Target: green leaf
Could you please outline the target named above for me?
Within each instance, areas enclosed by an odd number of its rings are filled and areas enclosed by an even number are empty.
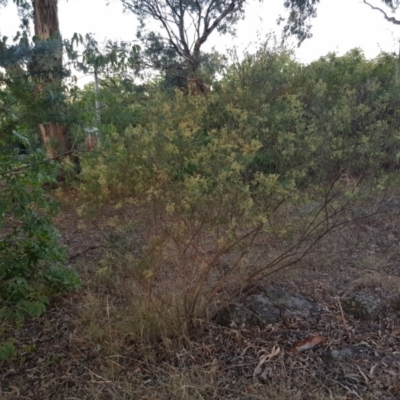
[[[12,358],[16,355],[16,350],[14,344],[11,342],[0,342],[0,360],[2,361],[6,361]]]

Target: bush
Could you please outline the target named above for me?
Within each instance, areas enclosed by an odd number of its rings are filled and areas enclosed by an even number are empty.
[[[57,211],[56,204],[43,188],[46,184],[54,182],[56,178],[56,164],[46,159],[45,154],[40,150],[33,151],[29,154],[20,156],[17,150],[11,150],[0,155],[0,226],[2,234],[0,240],[0,320],[13,320],[21,323],[26,315],[37,317],[43,313],[48,303],[50,294],[64,292],[79,287],[80,283],[79,278],[73,270],[65,267],[65,254],[64,247],[60,246],[58,233],[53,227],[51,218]],[[10,343],[4,343],[0,350],[1,354],[10,354]]]
[[[210,315],[236,292],[302,259],[329,234],[351,222],[351,208],[364,198],[356,183],[348,187],[338,180],[311,182],[304,191],[304,180],[314,163],[312,142],[303,143],[304,154],[296,158],[297,152],[283,154],[283,159],[290,159],[274,172],[256,170],[249,174],[249,170],[262,147],[258,124],[251,113],[221,100],[221,93],[210,92],[207,96],[186,96],[178,90],[173,100],[160,94],[149,101],[141,116],[142,124],[108,136],[98,155],[82,163],[83,190],[88,194],[88,210],[95,205],[113,204],[117,210],[124,205],[134,205],[147,242],[139,251],[119,250],[105,260],[110,270],[125,269],[133,279],[142,303],[146,302],[156,316],[165,337],[165,326],[169,326],[171,334],[195,332],[201,319]],[[121,234],[131,226],[133,222],[125,217],[111,223]],[[291,135],[283,132],[278,141],[290,140]]]
[[[360,177],[366,173],[380,174],[389,168],[394,169],[399,163],[399,94],[394,82],[396,59],[393,55],[381,54],[376,60],[366,60],[362,52],[356,48],[340,58],[333,53],[305,66],[297,63],[287,50],[279,48],[272,49],[266,44],[259,49],[256,54],[247,54],[242,62],[233,64],[221,84],[223,100],[241,108],[258,128],[254,132],[255,138],[262,144],[251,166],[251,171],[261,171],[267,173],[280,173],[308,160],[309,167],[304,182],[323,182],[342,175]]]

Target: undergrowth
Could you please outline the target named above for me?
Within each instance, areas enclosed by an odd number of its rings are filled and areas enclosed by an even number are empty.
[[[310,170],[316,167],[314,142],[303,143],[303,157],[295,163],[291,157],[297,159],[295,153],[287,153],[286,168],[274,174],[254,169],[254,162],[263,146],[257,138],[259,126],[251,113],[231,104],[218,104],[223,117],[209,111],[220,98],[218,94],[188,97],[178,91],[173,100],[160,94],[147,104],[142,116],[143,123],[120,132],[112,132],[97,153],[83,163],[81,192],[86,198],[78,211],[83,218],[109,206],[114,210],[106,225],[115,233],[108,239],[109,249],[93,272],[97,279],[106,279],[126,305],[117,307],[110,325],[119,332],[127,332],[146,347],[158,342],[178,343],[201,332],[204,321],[212,319],[216,312],[257,283],[281,270],[294,266],[317,251],[318,245],[335,233],[357,221],[378,212],[379,202],[373,208],[364,206],[372,196],[376,198],[384,194],[385,180],[365,170],[348,181],[339,169],[331,180],[317,178],[309,179]],[[88,303],[114,314],[110,298],[98,293]],[[94,334],[101,328],[91,327],[90,331]],[[113,334],[105,341],[114,343]],[[294,146],[298,139],[292,136],[292,140]],[[101,334],[108,335],[106,328]]]
[[[20,158],[11,153],[0,154],[0,226],[2,233],[0,240],[0,321],[11,321],[19,325],[24,321],[25,316],[39,317],[45,310],[51,295],[68,291],[80,287],[80,280],[75,271],[66,267],[65,249],[59,244],[59,236],[52,223],[52,218],[58,210],[56,204],[43,188],[46,183],[54,182],[56,174],[56,165],[46,160],[43,152],[39,150]],[[15,352],[12,338],[6,341],[0,340],[0,359],[5,360],[13,356]]]

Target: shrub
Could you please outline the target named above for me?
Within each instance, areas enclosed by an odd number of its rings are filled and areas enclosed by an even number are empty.
[[[85,160],[82,171],[83,187],[89,197],[87,207],[112,203],[118,209],[127,204],[134,204],[147,241],[139,252],[119,251],[106,261],[111,269],[124,268],[140,288],[141,298],[162,322],[163,333],[167,324],[173,334],[195,332],[201,318],[210,315],[236,292],[281,269],[299,262],[321,241],[329,234],[351,222],[351,207],[363,198],[356,182],[354,186],[343,186],[339,180],[310,183],[304,191],[304,179],[313,164],[313,143],[306,141],[303,145],[304,153],[294,162],[288,162],[273,173],[261,171],[248,172],[262,145],[258,139],[259,127],[250,112],[221,101],[220,94],[210,92],[207,96],[186,96],[178,90],[172,100],[161,94],[153,98],[142,112],[142,124],[110,135],[97,157]],[[126,217],[111,223],[121,233],[133,223]],[[278,140],[290,140],[290,134],[283,133]],[[291,156],[289,151],[283,158]]]
[[[40,149],[23,156],[18,155],[17,150],[11,150],[0,155],[0,225],[1,229],[0,248],[0,320],[13,320],[21,323],[26,315],[37,317],[43,313],[49,301],[49,295],[62,292],[79,287],[80,282],[78,277],[74,271],[65,267],[65,254],[64,247],[60,246],[58,233],[53,227],[51,218],[57,210],[56,204],[43,188],[48,183],[54,182],[56,177],[56,165],[47,159]],[[1,351],[3,355],[10,354],[10,343],[4,343]]]

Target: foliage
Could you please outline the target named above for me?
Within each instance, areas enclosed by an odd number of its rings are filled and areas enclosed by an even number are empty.
[[[94,93],[86,97],[86,102],[82,102],[81,91],[76,85],[71,74],[71,66],[86,73],[95,73],[100,79],[105,77],[104,84],[117,81],[121,82],[125,88],[132,87],[132,71],[135,75],[136,57],[139,47],[125,43],[107,42],[103,49],[90,34],[83,38],[76,33],[71,40],[63,39],[56,35],[48,40],[30,39],[26,31],[16,35],[13,42],[9,43],[8,37],[4,37],[0,42],[0,66],[5,69],[0,74],[0,95],[1,101],[0,106],[5,112],[2,116],[1,130],[8,133],[15,129],[26,137],[33,143],[39,144],[38,125],[51,123],[66,127],[66,148],[60,145],[57,154],[67,153],[71,157],[63,165],[73,162],[75,174],[79,171],[78,149],[82,147],[84,140],[84,128],[89,126],[91,128],[98,123],[94,110],[95,98]],[[55,54],[65,50],[69,60],[61,64]],[[63,169],[62,173],[65,179],[68,172]],[[56,148],[56,143],[50,144]],[[50,74],[52,79],[47,79]]]
[[[137,59],[140,46],[125,42],[107,41],[104,45],[100,46],[96,39],[91,34],[87,34],[84,39],[80,34],[74,34],[73,38],[69,41],[64,41],[64,45],[67,53],[70,59],[73,63],[76,69],[85,73],[95,73],[109,77],[114,77],[118,76],[122,77],[122,75],[130,70],[137,72]],[[81,54],[76,50],[78,45],[85,45]]]
[[[0,251],[0,298],[1,302],[0,315],[1,320],[15,320],[20,324],[26,315],[37,317],[43,313],[49,301],[49,295],[78,288],[80,284],[79,278],[73,270],[65,267],[65,255],[64,248],[59,245],[59,237],[52,224],[51,217],[56,211],[56,205],[43,189],[44,184],[54,182],[56,174],[56,165],[48,161],[41,150],[32,150],[28,155],[18,156],[18,148],[14,149],[3,142],[4,149],[0,156],[0,226],[1,230]],[[3,358],[10,353],[10,345],[4,342],[1,346],[1,353]],[[18,141],[27,140],[16,134]]]
[[[342,185],[340,168],[332,163],[316,177],[321,159],[334,150],[335,141],[327,142],[308,121],[307,104],[303,102],[304,92],[300,84],[307,75],[303,68],[293,61],[288,52],[278,53],[265,49],[230,70],[224,80],[206,95],[188,96],[178,89],[173,98],[162,92],[150,97],[139,111],[139,123],[120,132],[114,130],[102,144],[102,151],[82,165],[82,190],[87,196],[87,211],[97,205],[114,204],[116,210],[132,205],[140,211],[148,240],[139,252],[120,251],[104,260],[108,270],[115,268],[128,268],[135,282],[143,291],[151,309],[168,325],[171,332],[190,331],[197,326],[198,317],[203,317],[228,300],[234,287],[239,290],[306,257],[313,247],[331,233],[353,221],[352,210],[368,191],[368,184],[361,193],[358,183],[369,171],[356,175],[354,185]],[[122,235],[132,221],[116,218],[109,222]],[[325,146],[329,146],[325,153],[318,155]],[[373,184],[373,174],[369,174],[369,183]]]
[[[317,12],[318,6],[321,0],[284,0],[284,6],[289,12],[286,18],[281,17],[278,22],[285,22],[283,33],[284,38],[287,38],[294,35],[299,41],[299,45],[306,39],[312,36],[311,31],[312,25],[311,20],[317,16]],[[390,17],[389,13],[395,13],[398,9],[400,4],[398,0],[381,0],[383,7],[378,7],[366,0],[363,0],[363,3],[382,14],[387,21],[394,24],[399,25],[400,21],[394,17]]]
[[[0,361],[6,361],[10,359],[15,356],[15,349],[14,345],[12,341],[7,341],[9,342],[0,342]]]
[[[1,87],[0,92],[6,112],[3,116],[1,129],[5,129],[6,124],[18,131],[35,143],[39,143],[38,125],[50,121],[59,124],[66,124],[70,117],[65,103],[67,92],[66,88],[60,81],[69,76],[71,72],[66,68],[64,68],[54,54],[59,52],[62,45],[61,39],[55,37],[48,41],[34,40],[30,41],[25,31],[22,35],[17,35],[13,43],[9,44],[6,36],[0,43],[0,66],[5,69],[0,74]],[[49,74],[55,79],[47,80]],[[8,130],[7,135],[12,131]]]
[[[311,80],[308,92],[303,97],[303,102],[307,104],[307,111],[310,121],[319,132],[325,143],[330,143],[330,162],[340,168],[346,173],[359,174],[366,170],[373,171],[378,174],[383,165],[393,170],[399,163],[399,113],[398,109],[400,100],[398,90],[395,84],[395,57],[387,54],[382,54],[375,60],[367,61],[360,50],[354,50],[342,57],[338,57],[332,54],[313,63],[306,70],[306,78]]]
[[[312,179],[314,183],[337,177],[343,174],[355,177],[365,174],[380,174],[383,166],[393,169],[398,165],[399,143],[398,107],[399,103],[398,90],[394,83],[396,57],[384,53],[375,60],[367,61],[359,50],[354,50],[341,57],[331,54],[307,66],[302,66],[294,61],[290,53],[283,49],[272,49],[265,45],[254,55],[248,54],[243,62],[232,64],[222,84],[229,100],[252,115],[252,120],[259,126],[256,138],[263,144],[249,172],[259,171],[275,173],[294,167],[300,160],[311,159],[304,183]]]
[[[201,59],[200,52],[203,45],[214,31],[221,33],[234,32],[234,25],[244,14],[245,1],[241,0],[210,0],[199,2],[184,0],[167,1],[143,0],[121,0],[125,8],[137,15],[141,25],[138,31],[138,37],[143,39],[146,44],[146,52],[153,64],[162,70],[174,67],[176,75],[184,79],[189,75],[195,75],[200,65]],[[150,18],[162,24],[163,35],[153,31],[143,32],[146,22]],[[178,75],[178,64],[184,70]]]
[[[0,247],[0,295],[3,302],[2,317],[22,320],[25,315],[39,316],[44,310],[50,294],[79,287],[77,275],[64,267],[65,256],[51,223],[54,205],[42,186],[54,180],[55,164],[37,149],[20,158],[14,145],[29,148],[34,130],[38,124],[48,121],[64,124],[81,139],[84,128],[98,124],[103,139],[94,152],[81,158],[80,195],[87,201],[78,212],[83,214],[102,206],[113,206],[116,212],[108,222],[115,230],[109,251],[99,265],[97,273],[103,277],[122,269],[140,298],[140,307],[131,311],[138,322],[136,331],[148,335],[151,340],[196,332],[201,320],[257,282],[304,259],[332,233],[360,218],[359,208],[370,193],[379,193],[388,171],[397,167],[399,155],[399,94],[394,82],[394,56],[386,54],[368,62],[360,51],[354,50],[341,57],[330,54],[307,66],[301,65],[286,48],[265,43],[255,54],[245,54],[243,60],[236,59],[225,71],[222,67],[226,60],[217,53],[205,54],[200,50],[213,32],[232,33],[237,20],[244,15],[244,1],[209,0],[201,3],[182,0],[164,3],[150,0],[123,0],[125,7],[140,17],[144,50],[125,44],[108,42],[103,50],[91,35],[86,37],[86,47],[81,56],[75,46],[84,43],[79,35],[62,43],[74,65],[87,72],[99,74],[101,85],[97,99],[90,84],[83,91],[75,87],[69,90],[60,80],[69,76],[68,68],[52,65],[51,50],[59,49],[60,39],[30,42],[25,31],[12,46],[3,39],[0,49],[0,64],[6,71],[1,74],[0,106],[4,112],[0,124],[6,150],[1,156],[0,222],[4,231]],[[308,37],[319,0],[283,2],[290,13],[285,33],[296,35],[301,41]],[[149,66],[165,73],[166,80],[136,85],[132,76],[147,60]],[[201,91],[169,90],[171,82],[182,89],[192,77],[209,82],[211,88]],[[149,17],[162,23],[164,35],[142,29]],[[143,227],[143,242],[131,247],[132,225]],[[34,90],[50,71],[61,79],[43,83],[35,96]],[[12,345],[7,342],[0,349],[0,357],[12,357]],[[95,123],[94,102],[101,103],[102,124]],[[124,214],[132,205],[139,217],[133,222]],[[187,40],[193,22],[195,37],[193,44]],[[124,239],[114,247],[118,237]]]
[[[138,124],[140,103],[147,101],[146,88],[144,85],[135,85],[130,78],[122,79],[115,77],[108,79],[101,79],[101,83],[97,97],[100,107],[102,136],[107,136],[107,131],[106,127],[112,126],[120,132],[124,131],[127,127]],[[96,100],[96,95],[94,89],[93,84],[88,84],[82,89],[75,89],[74,94],[74,101],[71,105],[70,111],[74,115],[79,116],[81,125],[92,126],[95,119],[95,111],[93,107]]]

